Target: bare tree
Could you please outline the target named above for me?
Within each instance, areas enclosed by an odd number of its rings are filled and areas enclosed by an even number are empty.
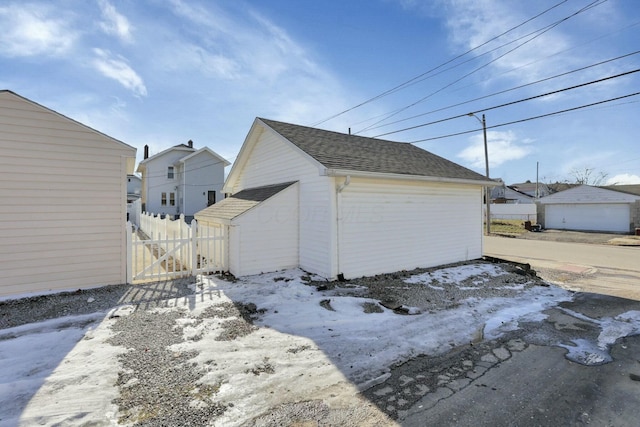
[[[589,167],[585,167],[581,169],[576,168],[572,170],[570,174],[574,179],[574,183],[579,184],[589,185],[596,186],[603,185],[605,181],[609,174],[601,171],[596,171],[595,168]]]

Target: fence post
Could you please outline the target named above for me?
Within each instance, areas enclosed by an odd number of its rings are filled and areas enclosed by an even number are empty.
[[[197,246],[198,234],[198,226],[197,222],[194,218],[191,222],[191,231],[190,235],[191,251],[191,266],[190,264],[191,271],[191,275],[197,275],[197,260],[198,250]]]
[[[126,225],[126,243],[127,251],[126,258],[127,256],[126,269],[126,283],[131,284],[133,280],[133,274],[132,276],[133,266],[133,255],[132,238],[133,228],[131,222],[128,221]]]

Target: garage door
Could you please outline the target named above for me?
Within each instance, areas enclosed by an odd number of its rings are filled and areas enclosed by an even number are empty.
[[[628,204],[558,204],[556,205],[546,205],[545,214],[545,224],[546,228],[575,230],[596,231],[629,232],[630,216],[630,208]]]

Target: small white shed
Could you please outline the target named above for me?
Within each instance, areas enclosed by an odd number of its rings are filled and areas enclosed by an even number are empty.
[[[127,174],[133,173],[136,149],[10,91],[0,90],[0,221],[0,297],[4,296],[93,287],[101,285],[125,283],[127,279],[126,214],[127,190]]]
[[[543,220],[539,219],[545,228],[590,231],[599,231],[625,233],[632,232],[634,225],[634,218],[635,206],[639,206],[640,196],[587,185],[581,185],[545,197],[540,199],[539,202],[543,210]]]
[[[296,266],[327,278],[364,276],[475,259],[482,256],[483,229],[482,224],[483,186],[494,186],[494,182],[475,172],[407,143],[400,143],[345,134],[258,118],[254,122],[225,183],[224,191],[243,201],[245,194],[263,191],[267,187],[281,190],[269,198],[253,200],[251,208],[230,219],[223,209],[225,204],[214,205],[196,214],[198,221],[227,227],[229,234],[229,270],[235,276],[271,271]],[[229,206],[240,206],[240,200],[227,202]]]

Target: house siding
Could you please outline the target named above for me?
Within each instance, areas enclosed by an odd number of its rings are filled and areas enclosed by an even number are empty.
[[[298,185],[293,185],[233,220],[231,226],[234,230],[230,245],[238,256],[234,265],[230,266],[230,272],[237,276],[241,276],[257,274],[264,272],[297,267],[299,263]]]
[[[183,208],[182,211],[186,216],[191,216],[208,206],[208,191],[216,191],[216,203],[224,198],[221,191],[224,181],[224,163],[207,152],[201,152],[196,156],[192,157],[185,161],[182,165],[181,173],[183,174],[181,195]]]
[[[0,93],[0,227],[0,296],[121,283],[126,282],[126,188],[127,162],[135,157],[135,149],[110,138],[9,92]]]
[[[325,276],[331,273],[331,244],[332,234],[327,232],[333,225],[331,218],[332,208],[333,180],[324,176],[320,176],[318,167],[307,159],[290,144],[282,140],[280,136],[270,131],[265,131],[259,137],[247,161],[235,182],[231,192],[236,193],[243,189],[292,181],[299,181],[299,235],[300,243],[299,266],[307,271]]]
[[[144,181],[143,186],[145,190],[143,202],[145,204],[144,211],[156,214],[162,214],[175,215],[179,213],[179,207],[180,177],[178,168],[175,166],[173,179],[167,177],[168,167],[173,165],[181,158],[189,154],[193,150],[180,150],[176,149],[149,160],[145,165],[145,170],[143,176]],[[172,191],[175,195],[175,205],[171,206],[169,200],[169,195]],[[163,206],[161,202],[161,193],[167,193],[167,203]]]
[[[348,278],[421,267],[429,267],[464,260],[476,259],[482,257],[482,188],[477,186],[427,183],[401,183],[397,181],[366,179],[352,179],[339,196],[338,269]]]

